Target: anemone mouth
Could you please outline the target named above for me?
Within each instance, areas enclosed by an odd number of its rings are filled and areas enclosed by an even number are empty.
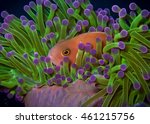
[[[101,102],[99,106],[132,106],[140,102],[146,102],[150,105],[149,101],[150,87],[149,83],[150,79],[150,54],[149,15],[149,11],[145,9],[141,11],[140,7],[133,3],[129,5],[130,9],[136,11],[128,14],[125,8],[121,8],[115,4],[112,8],[112,11],[118,14],[119,18],[115,19],[111,16],[108,9],[99,9],[95,12],[89,0],[81,1],[81,3],[63,0],[53,0],[52,4],[48,0],[44,2],[41,0],[37,0],[36,3],[32,2],[28,5],[25,5],[24,9],[29,16],[29,20],[25,16],[21,16],[20,19],[4,10],[1,15],[4,20],[0,28],[0,87],[5,87],[9,90],[7,91],[9,99],[10,98],[14,97],[21,102],[27,93],[28,103],[32,96],[33,97],[32,93],[36,96],[44,94],[44,87],[45,85],[47,89],[55,87],[62,90],[60,96],[73,85],[81,87],[85,87],[88,85],[87,91],[92,87],[93,83],[99,91],[94,93],[87,99],[86,94],[82,93],[80,98],[75,105],[78,106],[88,106],[99,98]],[[51,59],[47,54],[49,53],[49,49],[53,49],[54,47],[60,40],[73,38],[87,32],[92,34],[94,32],[101,32],[106,34],[105,46],[103,46],[102,39],[97,37],[96,36],[94,41],[97,48],[93,49],[91,43],[85,44],[81,42],[78,46],[75,63],[70,64],[69,60],[65,56],[59,67],[54,65],[51,60],[59,61],[58,55]],[[72,96],[65,105],[72,105],[70,99],[75,100],[76,96]],[[50,101],[57,96],[57,93],[49,97]],[[46,95],[44,95],[44,100],[40,100],[40,102],[47,100]],[[58,99],[64,102],[67,98],[62,99]],[[47,96],[50,91],[46,90]],[[78,84],[78,80],[83,80]],[[71,93],[71,89],[66,96]],[[40,104],[44,106],[44,102]],[[41,89],[38,88],[40,85]]]

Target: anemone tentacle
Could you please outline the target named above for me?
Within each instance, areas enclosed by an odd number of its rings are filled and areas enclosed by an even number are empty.
[[[142,102],[146,102],[150,106],[150,28],[149,30],[150,23],[150,13],[147,9],[142,10],[139,6],[134,3],[129,4],[130,13],[128,14],[126,9],[115,5],[112,7],[112,11],[118,15],[118,20],[113,18],[110,14],[110,10],[100,8],[95,11],[89,0],[36,0],[36,2],[30,2],[29,5],[25,5],[24,9],[30,17],[28,18],[22,16],[19,18],[5,11],[1,12],[1,15],[4,20],[2,24],[0,24],[0,86],[9,89],[8,97],[11,98],[15,95],[15,96],[20,102],[27,93],[35,87],[42,87],[44,84],[50,87],[54,85],[61,86],[65,88],[68,87],[77,80],[82,80],[88,84],[94,84],[99,91],[81,105],[82,106],[87,106],[96,100],[101,99],[101,106],[132,106],[137,103]],[[66,40],[88,32],[88,33],[97,32],[104,32],[106,35],[106,45],[103,47],[101,38],[97,37],[95,39],[96,49],[92,48],[92,44],[85,44],[81,42],[78,46],[78,50],[75,63],[71,63],[66,55],[59,66],[54,65],[48,55],[49,49],[53,48],[56,44],[61,42],[61,40]]]

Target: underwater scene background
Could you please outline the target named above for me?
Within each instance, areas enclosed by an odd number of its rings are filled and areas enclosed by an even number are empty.
[[[90,0],[90,1],[93,6],[94,10],[96,10],[99,8],[105,9],[106,8],[111,9],[113,5],[117,5],[122,8],[126,8],[128,12],[129,9],[129,5],[131,2],[135,2],[141,9],[145,9],[149,10],[150,9],[149,4],[149,0]],[[30,0],[1,0],[0,3],[0,12],[2,12],[4,10],[8,11],[10,14],[14,14],[16,17],[20,17],[22,15],[26,15],[24,16],[29,17],[27,13],[24,11],[23,6],[29,4]],[[0,106],[5,107],[13,106],[15,107],[24,106],[24,103],[17,101],[15,97],[12,97],[10,100],[8,97],[8,93],[7,95],[4,91],[2,92],[0,92]],[[132,78],[131,80],[137,83],[134,85],[134,89],[138,90],[138,87],[140,90],[140,87],[145,87],[145,89],[143,88],[144,91],[142,92],[147,92],[142,96],[140,93],[139,97],[146,97],[145,95],[147,95],[146,93],[148,93],[148,87],[147,89],[144,83],[142,86],[141,86],[137,80],[135,75],[132,75],[129,70],[129,73],[127,73],[127,77]],[[149,60],[145,62],[149,63],[145,65],[147,66],[143,66],[139,69],[143,70],[142,73],[142,74],[146,74],[144,72],[150,71],[148,66],[150,65],[149,62],[150,62]],[[147,46],[146,49],[144,46],[142,50],[141,51],[143,50],[143,53],[146,53],[147,51],[147,47],[149,48],[150,44],[150,43],[143,44]],[[118,15],[119,14],[113,13],[111,10],[110,15],[112,16],[117,19]],[[119,62],[118,64],[119,66],[115,68],[112,68],[115,70],[110,70],[113,72],[118,71],[120,67]],[[124,68],[119,73],[120,79],[124,74]],[[89,84],[91,80],[96,80],[97,77],[91,76],[89,80]],[[124,45],[121,41],[120,44],[120,49],[124,49]],[[130,57],[125,53],[121,55],[125,57],[126,58]],[[145,63],[144,59],[150,57],[145,55],[145,58],[143,59],[142,64]],[[120,39],[123,37],[118,35],[116,38],[117,41],[120,37]],[[79,72],[78,79],[79,79],[82,74],[80,76],[80,73],[83,73],[81,68],[81,72]],[[110,87],[106,90],[111,93],[111,89]],[[146,80],[142,82],[150,82],[149,78],[148,80],[144,79]],[[9,40],[10,40],[9,37],[12,37],[8,35],[8,36],[5,37]],[[135,92],[133,93],[132,93],[130,97],[134,96],[134,93],[136,94],[136,92]],[[105,49],[105,51],[112,49],[108,47],[108,48]],[[3,20],[1,17],[0,20],[1,24],[3,21]],[[42,51],[38,51],[39,53],[46,52],[41,50]],[[112,77],[108,77],[112,80],[114,80],[112,75]],[[122,35],[126,35],[126,32],[121,32],[124,34]],[[105,62],[101,61],[100,64],[103,65],[103,63]],[[133,66],[134,64],[134,62],[130,61]],[[128,27],[125,25],[123,25],[124,28]],[[107,61],[107,57],[108,56],[104,57]],[[115,84],[116,86],[114,87],[120,87]],[[133,70],[133,69],[129,67],[129,69]],[[129,44],[125,44],[128,46],[128,45],[130,46]],[[130,52],[136,52],[134,51],[134,50]],[[36,65],[36,60],[34,62]],[[139,66],[141,63],[138,63]],[[28,43],[29,47],[31,47]],[[82,50],[82,46],[81,44],[81,48]],[[119,93],[117,94],[119,97]],[[108,102],[110,98],[108,98]],[[89,103],[85,103],[85,105],[87,104]],[[117,103],[113,103],[111,104],[115,104]],[[95,61],[94,58],[93,61]],[[133,34],[134,35],[135,31]],[[121,60],[124,61],[126,60]],[[109,75],[104,75],[107,76]],[[92,23],[91,21],[90,23]],[[135,47],[134,45],[133,47]],[[137,56],[139,56],[138,54]],[[106,69],[105,71],[107,71]],[[67,73],[66,71],[65,73]],[[122,91],[118,91],[120,92]],[[106,102],[105,104],[107,104]],[[116,31],[117,33],[117,30]],[[136,53],[135,54],[133,53],[135,55]],[[136,59],[135,60],[136,62]],[[122,67],[123,68],[123,65]],[[0,90],[1,91],[1,88]],[[146,101],[147,103],[147,100]]]

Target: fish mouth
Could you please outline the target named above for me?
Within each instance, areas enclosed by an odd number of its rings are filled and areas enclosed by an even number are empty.
[[[52,64],[57,65],[55,66],[59,66],[61,61],[60,61],[58,57],[49,55],[49,56],[51,59]]]

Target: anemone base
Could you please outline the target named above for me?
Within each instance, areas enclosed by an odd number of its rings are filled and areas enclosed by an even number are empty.
[[[44,86],[40,88],[33,88],[26,96],[24,100],[25,102],[25,106],[28,107],[80,107],[84,102],[98,91],[94,84],[88,84],[81,80],[78,80],[75,82],[70,86],[65,88],[58,86],[54,86],[48,87],[50,86]],[[89,106],[97,106],[98,102],[99,101],[96,101]]]

